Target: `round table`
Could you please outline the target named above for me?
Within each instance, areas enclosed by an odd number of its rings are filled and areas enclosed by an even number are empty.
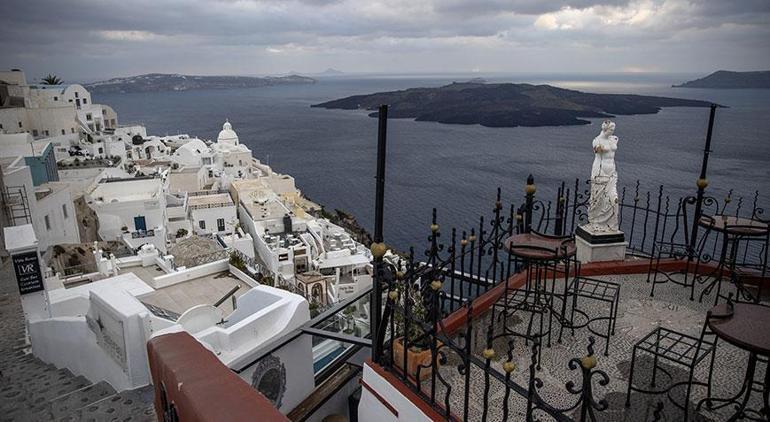
[[[715,298],[715,306],[721,297],[721,278],[722,272],[726,267],[729,272],[731,280],[736,285],[737,293],[746,299],[758,299],[759,294],[754,298],[737,279],[735,269],[739,241],[767,237],[770,232],[770,225],[766,222],[747,218],[724,215],[702,215],[698,221],[699,226],[724,234],[724,239],[717,268],[712,274],[716,275],[713,281],[701,292],[701,299],[716,286],[717,290]]]
[[[512,236],[505,241],[505,246],[512,255],[522,258],[532,260],[564,260],[573,257],[576,253],[576,246],[573,238],[557,237],[549,236],[532,232],[519,234]]]
[[[510,255],[523,260],[526,264],[524,289],[509,290],[507,283],[502,299],[502,306],[499,300],[495,306],[502,307],[504,314],[508,315],[519,310],[530,312],[530,316],[526,334],[528,336],[546,339],[545,346],[551,347],[552,325],[554,316],[560,325],[558,342],[561,342],[563,328],[573,328],[572,322],[565,317],[566,309],[566,296],[569,276],[577,270],[570,267],[571,262],[577,253],[574,238],[570,237],[552,236],[534,232],[513,235],[503,242]],[[564,274],[563,293],[559,294],[554,291],[558,274]],[[510,331],[505,317],[503,330]],[[554,298],[561,300],[561,306],[555,306]],[[536,327],[534,323],[534,315],[538,315]],[[540,359],[538,359],[538,369],[540,369]],[[543,352],[541,347],[537,353]]]
[[[699,220],[700,226],[721,232],[726,232],[731,235],[750,236],[766,236],[770,227],[768,223],[757,220],[747,218],[724,215],[716,215],[712,216],[704,215]]]
[[[764,406],[764,410],[757,411],[752,409],[746,409],[752,392],[756,391],[754,377],[759,356],[770,357],[770,307],[757,304],[741,303],[728,302],[712,308],[707,319],[708,327],[721,339],[733,345],[750,353],[746,373],[741,391],[731,398],[708,398],[704,400],[710,405],[714,402],[723,402],[717,406],[709,406],[713,408],[720,408],[732,403],[737,404],[737,411],[729,420],[735,420],[747,416],[760,419],[767,418],[770,407],[768,403],[768,397],[770,381],[770,370],[766,370],[761,392]]]

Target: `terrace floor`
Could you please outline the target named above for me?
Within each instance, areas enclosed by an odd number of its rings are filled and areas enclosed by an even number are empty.
[[[182,314],[187,310],[197,305],[204,304],[212,305],[236,286],[240,285],[234,296],[239,297],[249,290],[251,287],[228,272],[221,272],[172,285],[155,291],[138,298],[144,303],[178,314]],[[227,315],[233,311],[231,300],[227,300],[218,307]]]
[[[657,327],[661,326],[699,337],[707,312],[713,305],[713,296],[707,296],[702,304],[697,301],[698,287],[695,301],[689,301],[689,289],[670,283],[657,285],[654,299],[650,297],[650,284],[646,284],[646,274],[596,277],[621,284],[620,303],[617,316],[616,333],[610,340],[609,356],[604,356],[604,339],[596,337],[597,370],[605,371],[611,380],[607,386],[594,385],[595,399],[607,399],[610,408],[596,414],[599,421],[683,421],[683,412],[669,402],[665,395],[647,395],[632,392],[631,407],[625,408],[625,403],[632,352],[634,344]],[[554,335],[551,348],[542,348],[542,369],[535,374],[545,383],[539,390],[542,397],[554,407],[566,408],[575,403],[577,397],[568,393],[564,385],[572,379],[579,388],[581,381],[580,369],[571,370],[567,367],[570,359],[585,356],[590,333],[585,328],[576,331],[574,337],[565,328],[563,343],[557,343],[559,325],[554,321]],[[720,340],[717,348],[713,379],[714,397],[729,397],[741,389],[749,354]],[[464,377],[458,370],[460,363],[458,356],[445,347],[449,360],[439,371],[451,387],[449,402],[451,412],[463,419]],[[482,420],[485,385],[484,372],[471,364],[469,412],[469,420]],[[524,388],[528,386],[531,349],[518,340],[513,358],[516,364],[512,379]],[[487,420],[502,420],[505,389],[502,383],[490,377]],[[637,359],[634,384],[641,387],[649,385],[653,359],[641,354]],[[488,313],[482,321],[474,322],[473,353],[481,358],[481,352],[486,348],[486,333],[490,317]],[[692,411],[690,418],[695,420],[718,421],[726,420],[734,411],[732,406],[728,406],[715,413],[706,411],[704,405],[696,417]],[[526,408],[526,399],[511,391],[509,420],[523,420]],[[496,354],[491,366],[504,374],[502,366],[508,346],[506,340],[493,344]],[[674,381],[686,380],[688,373],[685,367],[661,362],[660,366],[670,372]],[[592,301],[581,298],[578,307],[591,314],[608,312],[609,306],[590,305]],[[519,327],[518,332],[526,331],[527,313],[520,312],[509,317],[509,323]],[[698,365],[695,372],[696,380],[705,381],[709,364],[708,358]],[[690,403],[693,408],[706,394],[705,387],[694,387]],[[436,401],[443,404],[446,390],[438,381]],[[755,392],[749,407],[761,409],[761,395]],[[761,380],[765,372],[765,364],[759,363],[755,379]],[[654,413],[659,401],[665,406],[657,420]],[[431,382],[429,377],[421,386],[429,396]],[[684,389],[672,390],[682,403]],[[659,385],[666,382],[666,378],[659,375]],[[458,346],[463,344],[463,339],[455,339]],[[542,419],[549,420],[548,415],[540,414]]]

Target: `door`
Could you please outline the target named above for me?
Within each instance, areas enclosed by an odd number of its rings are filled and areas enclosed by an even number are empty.
[[[146,224],[145,217],[143,216],[136,216],[138,217],[134,217],[134,223],[136,232],[137,231],[146,231]]]

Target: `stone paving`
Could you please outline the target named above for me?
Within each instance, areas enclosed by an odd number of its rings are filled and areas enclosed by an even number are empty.
[[[626,409],[625,404],[632,350],[635,343],[658,326],[668,328],[698,337],[702,329],[706,313],[713,303],[713,297],[704,299],[704,303],[689,300],[689,290],[671,283],[656,286],[656,298],[650,298],[650,285],[646,283],[646,274],[600,277],[621,284],[621,296],[615,335],[610,338],[609,356],[604,356],[604,339],[596,337],[597,369],[607,372],[610,382],[605,386],[599,385],[596,377],[594,384],[595,398],[608,400],[608,410],[596,413],[598,421],[683,421],[683,412],[668,401],[666,395],[649,395],[633,392],[630,407]],[[549,404],[558,408],[568,408],[576,402],[577,396],[568,393],[564,385],[572,379],[579,388],[581,381],[580,369],[570,370],[568,366],[569,359],[584,357],[590,333],[584,328],[576,331],[574,337],[566,329],[561,345],[556,342],[559,325],[554,321],[554,335],[551,348],[544,347],[542,351],[542,369],[535,374],[544,384],[538,391]],[[483,370],[471,364],[470,379],[469,420],[483,420],[485,404],[487,409],[486,421],[502,421],[505,392],[504,384],[491,377],[487,388]],[[722,341],[718,343],[713,378],[713,397],[731,397],[741,389],[749,354]],[[440,369],[440,375],[450,387],[450,395],[446,394],[447,388],[437,381],[436,401],[443,404],[447,400],[453,414],[463,418],[464,377],[458,369],[461,363],[457,355],[445,347],[449,361]],[[695,411],[695,405],[706,396],[706,388],[695,386],[690,401],[691,410],[690,419],[701,421],[725,421],[734,411],[730,405],[717,412],[709,412],[702,408],[699,413]],[[531,349],[519,341],[514,344],[513,361],[517,364],[511,379],[525,388],[528,386]],[[637,358],[634,385],[642,388],[649,387],[652,359],[641,353]],[[486,346],[486,331],[490,317],[489,313],[485,318],[474,322],[472,352],[479,357]],[[526,399],[512,391],[508,400],[510,412],[507,420],[523,420],[526,407]],[[687,368],[676,364],[659,364],[671,374],[671,380],[659,376],[658,387],[665,387],[667,383],[687,380]],[[491,365],[503,375],[502,364],[506,359],[505,352],[508,348],[508,339],[493,343],[496,355]],[[608,313],[609,307],[599,302],[592,306],[588,299],[580,299],[578,307],[591,315]],[[526,331],[527,314],[520,312],[508,318],[509,323]],[[696,367],[695,380],[705,381],[708,371],[708,357]],[[761,409],[761,395],[755,392],[749,407]],[[681,404],[684,400],[684,388],[674,388],[672,394]],[[761,380],[767,364],[759,363],[755,379]],[[429,397],[431,381],[429,377],[421,386]],[[658,404],[663,402],[664,408],[655,415]],[[551,420],[548,415],[537,413],[544,420]],[[580,415],[573,412],[567,412],[572,418]],[[456,344],[463,345],[462,339],[456,339]]]
[[[118,393],[106,382],[93,383],[81,376],[76,376],[66,369],[61,369],[43,362],[32,355],[26,337],[26,330],[14,274],[8,258],[4,258],[0,266],[0,421],[68,421],[156,421],[153,405],[153,391],[151,387]]]

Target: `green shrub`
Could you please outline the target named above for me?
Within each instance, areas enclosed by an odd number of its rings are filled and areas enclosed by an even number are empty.
[[[246,264],[242,257],[238,254],[234,252],[232,254],[231,252],[229,263],[234,267],[240,270],[241,271],[245,272],[247,271],[246,266]]]

